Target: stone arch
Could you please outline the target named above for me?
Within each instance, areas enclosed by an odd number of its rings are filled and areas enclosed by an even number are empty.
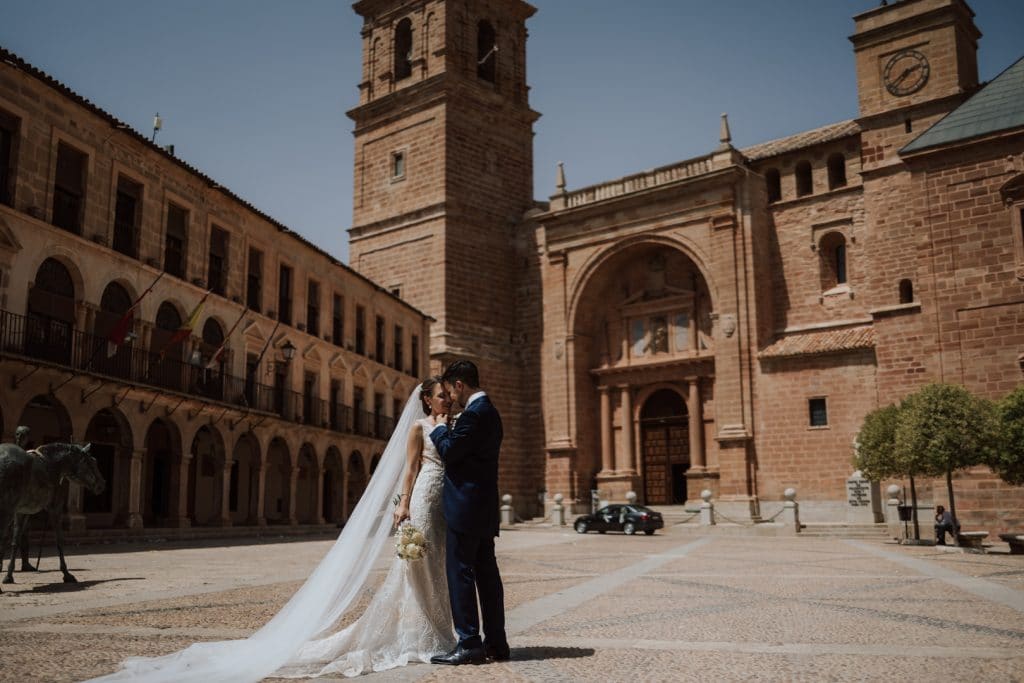
[[[312,444],[307,442],[302,445],[298,451],[296,466],[297,470],[295,494],[296,495],[295,514],[296,518],[300,524],[316,524],[320,517],[320,512],[317,508],[318,497],[317,492],[320,470],[317,463],[316,452]]]
[[[497,46],[497,35],[493,25],[487,20],[479,20],[477,27],[476,55],[477,73],[478,78],[492,83],[496,83],[497,73],[496,65],[498,57]]]
[[[83,511],[87,516],[88,527],[125,526],[129,521],[129,498],[131,487],[131,461],[134,445],[134,436],[129,422],[121,411],[116,408],[104,408],[94,413],[85,430],[84,440],[91,444],[90,453],[95,459],[107,485],[101,494],[93,495],[87,491],[83,492]]]
[[[688,421],[688,410],[685,399],[685,393],[673,386],[662,386],[646,393],[642,401],[637,401],[639,416],[641,478],[643,482],[644,502],[648,504],[683,504],[687,499],[686,481],[685,474],[690,465]]]
[[[77,305],[76,300],[82,290],[81,276],[75,277],[71,271],[78,271],[64,259],[51,256],[40,263],[28,292],[25,327],[24,352],[29,356],[66,365],[70,363],[72,355],[73,332],[76,326]]]
[[[781,185],[781,176],[778,168],[773,167],[765,170],[764,175],[766,187],[767,199],[768,203],[772,203],[781,200],[782,196]]]
[[[342,455],[338,448],[331,445],[326,451],[322,469],[324,473],[322,487],[322,507],[320,515],[327,523],[339,524],[346,519],[344,502],[345,468]]]
[[[174,340],[185,319],[180,305],[171,300],[165,300],[159,305],[155,317],[155,323],[151,335],[150,350],[155,356],[150,364],[149,374],[151,382],[166,388],[178,390],[182,388],[184,365],[183,361],[184,351],[184,340]]]
[[[837,152],[830,155],[827,159],[828,185],[830,190],[841,188],[847,186],[846,158],[842,153]]]
[[[27,401],[17,422],[18,426],[26,426],[30,429],[26,445],[29,449],[53,442],[69,442],[73,440],[73,424],[70,414],[65,406],[55,397],[45,394],[38,394]]]
[[[817,250],[819,254],[819,264],[822,292],[849,282],[848,258],[847,253],[847,241],[845,236],[841,231],[833,230],[822,235],[819,241]]]
[[[290,506],[290,481],[292,465],[290,449],[284,439],[278,436],[272,439],[267,449],[264,467],[266,468],[265,479],[264,508],[263,515],[268,524],[289,524]]]
[[[608,247],[589,256],[574,277],[570,285],[570,297],[567,318],[570,327],[578,315],[577,310],[582,298],[598,274],[606,270],[607,265],[623,254],[635,248],[647,245],[656,245],[673,249],[681,253],[694,264],[707,287],[710,298],[710,310],[717,310],[718,294],[717,286],[711,276],[710,259],[696,243],[687,236],[676,235],[670,237],[647,235],[620,240]]]
[[[350,517],[366,487],[368,479],[367,475],[366,464],[362,455],[359,450],[353,450],[350,454],[347,462],[346,483],[346,519]]]
[[[260,443],[253,433],[249,431],[239,436],[232,450],[231,467],[229,475],[229,499],[228,512],[232,525],[256,524],[260,513],[257,508],[258,500],[259,473],[261,458]]]
[[[112,376],[126,378],[131,375],[132,348],[134,343],[132,318],[124,316],[130,309],[134,300],[130,290],[123,284],[116,280],[108,283],[101,294],[99,308],[95,313],[93,329],[95,348],[91,351],[92,365],[99,371]],[[123,342],[110,349],[107,340],[112,337],[122,338]]]
[[[801,197],[810,195],[814,192],[812,167],[810,162],[806,160],[801,160],[795,164],[794,173],[796,192],[796,197]]]
[[[226,451],[223,437],[215,427],[203,424],[194,434],[190,447],[191,459],[189,465],[189,498],[188,503],[189,517],[197,526],[212,526],[221,524],[223,520],[221,515],[223,507],[224,479],[226,464]]]
[[[407,17],[400,20],[395,27],[393,45],[393,65],[394,81],[398,81],[410,77],[412,73],[413,32],[411,19]]]
[[[148,526],[167,526],[186,517],[186,509],[182,506],[179,498],[182,454],[182,440],[180,430],[172,421],[162,418],[155,418],[148,427],[144,441],[144,457],[141,507],[144,524]]]

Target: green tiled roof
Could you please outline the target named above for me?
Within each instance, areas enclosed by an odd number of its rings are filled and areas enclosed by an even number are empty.
[[[933,125],[920,136],[900,150],[901,155],[991,134],[1024,126],[1024,58],[1021,58],[957,108]]]

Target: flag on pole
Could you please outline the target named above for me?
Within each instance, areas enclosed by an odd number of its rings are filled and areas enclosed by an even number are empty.
[[[187,319],[173,334],[161,350],[159,355],[161,362],[171,347],[183,341],[189,337],[197,325],[206,300],[213,290],[208,290],[192,311]]]
[[[134,317],[135,311],[145,296],[150,292],[165,273],[161,271],[147,289],[143,291],[128,309],[114,325],[109,333],[107,337],[107,357],[112,358],[117,352],[120,346],[123,345],[134,324]]]
[[[205,367],[206,370],[212,370],[216,368],[221,359],[232,334],[248,313],[248,309],[243,309],[242,313],[227,333],[219,347],[218,347]]]

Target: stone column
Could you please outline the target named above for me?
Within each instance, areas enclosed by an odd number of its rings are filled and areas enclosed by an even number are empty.
[[[315,504],[314,519],[316,523],[321,525],[326,523],[323,514],[323,495],[324,473],[323,469],[321,467],[317,473],[317,481],[315,495]]]
[[[231,475],[233,462],[230,458],[226,458],[222,479],[222,493],[219,526],[232,526],[232,521],[230,511],[230,491]]]
[[[687,381],[689,391],[688,412],[689,421],[688,425],[691,468],[695,470],[703,470],[707,467],[704,449],[704,440],[699,378],[692,378]]]
[[[608,386],[599,386],[600,400],[601,440],[602,472],[609,473],[614,469],[613,456],[614,452],[613,443],[614,434],[612,424],[612,415],[610,390]]]
[[[129,485],[127,526],[131,529],[143,529],[142,498],[144,463],[145,449],[133,451],[130,458],[129,473]]]
[[[187,528],[191,526],[191,521],[188,510],[189,478],[189,467],[193,457],[191,454],[183,453],[179,464],[177,501],[176,512],[175,526],[182,528]]]
[[[257,472],[256,503],[255,515],[253,520],[257,526],[266,526],[267,522],[265,516],[265,490],[267,463],[264,462],[259,464]]]
[[[631,390],[628,385],[621,385],[622,429],[623,452],[617,468],[626,472],[632,473],[636,471],[634,455],[633,416]]]
[[[293,464],[289,479],[289,494],[288,521],[290,525],[297,525],[298,523],[296,512],[297,502],[297,489],[299,470],[298,466]]]

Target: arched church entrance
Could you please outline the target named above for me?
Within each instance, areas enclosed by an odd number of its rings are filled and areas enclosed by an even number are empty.
[[[688,422],[687,408],[682,396],[675,391],[666,388],[654,392],[642,405],[640,417],[640,438],[643,468],[644,500],[646,504],[682,504],[687,500],[686,479],[685,474],[690,465]]]

